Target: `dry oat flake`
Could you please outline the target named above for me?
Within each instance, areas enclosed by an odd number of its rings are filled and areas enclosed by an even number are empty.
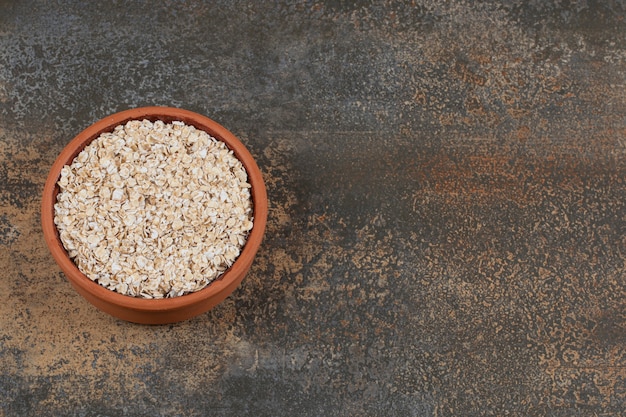
[[[92,142],[69,164],[62,168],[54,220],[65,248],[81,272],[104,287],[126,295],[147,298],[175,297],[202,289],[231,266],[239,255],[253,226],[251,193],[245,168],[226,145],[203,131],[177,121],[170,123],[134,120],[116,127],[113,132],[102,134]]]

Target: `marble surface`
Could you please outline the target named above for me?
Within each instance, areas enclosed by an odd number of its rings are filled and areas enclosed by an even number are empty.
[[[228,1],[98,2],[0,1],[0,416],[617,416],[626,413],[626,3],[622,1],[355,1]],[[40,195],[48,170],[62,148],[84,127],[113,112],[145,105],[166,105],[194,110],[215,119],[240,137],[257,159],[269,189],[270,211],[266,237],[248,277],[234,294],[214,310],[185,322],[162,327],[125,323],[101,313],[77,295],[54,262],[43,241],[39,218]]]

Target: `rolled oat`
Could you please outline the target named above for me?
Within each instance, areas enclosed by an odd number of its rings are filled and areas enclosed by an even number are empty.
[[[81,151],[71,164],[63,167],[58,183],[60,189],[55,206],[55,220],[64,247],[81,272],[104,287],[126,295],[147,298],[175,297],[202,289],[231,266],[239,255],[253,226],[252,203],[246,170],[226,145],[203,131],[178,121],[170,123],[133,120],[116,127],[113,132],[102,134]]]

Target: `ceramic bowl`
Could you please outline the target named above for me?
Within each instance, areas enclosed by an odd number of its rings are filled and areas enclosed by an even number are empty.
[[[261,173],[253,157],[243,144],[229,131],[214,121],[202,115],[190,111],[167,107],[146,107],[123,111],[104,118],[90,126],[76,136],[62,151],[53,165],[44,187],[41,218],[45,240],[53,257],[76,291],[97,308],[115,317],[132,322],[146,324],[164,324],[186,320],[209,310],[221,302],[237,288],[249,270],[263,238],[267,219],[268,207],[266,190]],[[253,227],[239,256],[231,267],[221,276],[199,291],[173,298],[155,299],[136,298],[112,291],[91,280],[79,270],[64,248],[54,221],[54,207],[59,189],[57,183],[63,166],[71,163],[76,156],[92,141],[102,133],[112,131],[117,126],[132,120],[143,120],[144,118],[153,121],[161,120],[167,123],[177,120],[205,131],[228,146],[245,167],[251,187],[254,220]]]

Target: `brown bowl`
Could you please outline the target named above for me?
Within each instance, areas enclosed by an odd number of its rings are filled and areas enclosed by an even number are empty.
[[[162,324],[182,321],[208,311],[222,301],[236,289],[249,270],[263,238],[267,219],[268,205],[266,190],[260,170],[248,150],[233,134],[211,119],[191,111],[166,107],[146,107],[123,111],[104,118],[90,126],[76,136],[62,151],[52,167],[44,187],[41,217],[44,237],[53,257],[78,293],[99,309],[113,316],[127,321],[146,324]],[[66,251],[60,239],[58,231],[54,223],[54,206],[60,189],[57,183],[63,166],[71,163],[76,156],[92,141],[104,132],[111,132],[117,126],[131,120],[144,120],[152,121],[161,120],[165,122],[180,121],[205,131],[228,146],[245,167],[251,187],[254,220],[253,227],[239,256],[231,267],[221,276],[199,291],[173,298],[157,299],[145,299],[124,295],[108,289],[91,280],[79,270]]]

